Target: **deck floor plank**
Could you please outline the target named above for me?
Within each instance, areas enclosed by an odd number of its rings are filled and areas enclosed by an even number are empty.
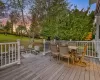
[[[84,67],[80,67],[82,68],[80,75],[79,80],[85,80],[85,68]]]
[[[45,77],[41,80],[47,80],[51,75],[52,77],[52,73],[53,74],[59,70],[59,69],[63,67],[58,65],[57,64],[56,68],[53,68],[53,69],[48,72],[50,73],[45,73],[47,74],[43,76]]]
[[[77,65],[72,65],[71,63],[69,67],[66,61],[65,63],[64,61],[59,64],[58,65],[56,60],[55,62],[55,59],[50,61],[50,56],[48,55],[44,56],[40,55],[36,55],[35,57],[31,57],[22,59],[22,64],[20,66],[16,65],[14,65],[10,67],[6,68],[2,70],[0,70],[0,80],[100,80],[100,63],[97,59],[89,58],[87,59],[89,59],[88,62],[90,59],[90,65],[89,65],[85,67],[81,67]]]
[[[8,77],[5,78],[9,79],[10,78],[11,79],[16,76],[23,73],[23,71],[22,70],[27,68],[29,70],[28,64],[27,66],[25,65],[22,66],[24,67],[20,66],[19,65],[18,69],[16,69],[10,73],[9,73],[6,75],[4,75]],[[44,60],[39,61],[37,62],[38,61],[34,62],[33,60],[33,65],[31,66],[34,66],[34,68],[31,70],[35,69],[35,65],[36,66],[40,64],[42,62],[44,62]],[[13,75],[7,76],[8,75],[11,74]],[[31,64],[32,64],[32,63],[31,62]],[[24,72],[25,72],[25,71],[24,70]]]
[[[77,72],[78,67],[76,66],[75,66],[73,71],[69,78],[69,80],[74,80],[75,76]]]
[[[94,61],[94,67],[93,65],[94,70],[95,80],[100,80],[100,73],[99,72],[100,70],[98,70],[97,63],[95,59]]]
[[[49,66],[51,64],[47,63],[49,64],[43,64],[41,65],[36,69],[29,75],[24,79],[22,80],[32,80],[35,76],[36,78],[36,73],[39,72]],[[43,65],[43,66],[42,67],[42,65]]]
[[[70,77],[74,69],[74,68],[71,64],[70,69],[68,72],[68,74],[66,74],[66,77],[65,75],[64,80],[68,79],[67,80],[70,78]]]
[[[84,78],[86,79],[83,80],[90,80],[90,59],[88,59],[87,64],[87,66],[85,68],[85,74]]]
[[[47,80],[58,80],[59,76],[63,73],[65,69],[63,68],[57,72],[52,75],[54,76],[52,76]]]
[[[93,59],[90,59],[91,62],[90,67],[90,80],[95,80],[94,72],[93,65]]]
[[[68,72],[70,68],[65,66],[66,67],[63,72],[59,77],[58,80],[63,80],[66,75]]]
[[[82,68],[80,67],[79,66],[75,75],[74,80],[79,80]]]

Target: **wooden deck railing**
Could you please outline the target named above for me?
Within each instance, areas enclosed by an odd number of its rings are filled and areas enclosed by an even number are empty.
[[[0,44],[0,69],[10,65],[15,64],[15,63],[20,64],[20,40],[17,40],[17,42],[1,43]]]
[[[86,43],[88,45],[87,52],[85,56],[90,57],[96,58],[100,58],[100,45],[99,47],[100,41],[63,41],[65,40],[61,41],[63,40],[59,41],[55,41],[54,39],[54,42],[66,44],[78,47],[77,52],[79,54],[81,54],[83,52],[84,46]],[[44,40],[44,54],[50,52],[50,42],[51,42],[53,41],[48,41]]]

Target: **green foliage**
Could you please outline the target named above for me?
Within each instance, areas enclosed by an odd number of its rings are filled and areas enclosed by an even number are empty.
[[[7,33],[11,33],[11,31],[12,27],[11,22],[7,21],[6,25],[4,27],[5,32]]]
[[[5,3],[4,5],[3,1],[0,0],[0,16],[2,16],[2,12],[3,12],[5,8]]]
[[[24,32],[25,34],[26,28],[26,27],[22,25],[19,25],[16,30],[17,34],[22,36],[23,34]]]
[[[51,36],[53,39],[56,35],[57,36],[61,39],[70,40],[68,39],[77,40],[84,40],[84,39],[87,35],[89,31],[90,33],[93,29],[93,26],[94,12],[88,13],[89,11],[89,7],[87,10],[83,11],[83,8],[80,12],[77,8],[77,6],[74,6],[76,7],[72,10],[70,10],[69,3],[64,1],[65,0],[54,0],[49,9],[45,19],[43,20],[42,25],[43,26],[42,31],[42,35],[44,35],[46,37]]]
[[[9,16],[12,26],[11,25],[12,31],[13,34],[13,25],[17,23],[20,19],[20,13],[16,10],[12,10]]]

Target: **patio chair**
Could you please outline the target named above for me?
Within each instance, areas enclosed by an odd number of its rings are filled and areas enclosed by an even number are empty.
[[[58,61],[59,59],[59,55],[58,46],[55,44],[50,44],[50,48],[51,52],[50,60],[51,62],[51,56],[56,56]]]
[[[31,50],[33,54],[34,53],[37,55],[40,51],[40,47],[38,46],[34,46],[34,49]]]
[[[24,47],[25,46],[20,46],[20,52],[22,53],[26,53],[26,51]]]
[[[68,58],[68,66],[69,64],[69,60],[70,56],[69,52],[68,45],[62,46],[64,45],[60,45],[59,48],[59,53],[61,58]]]
[[[26,53],[32,53],[32,51],[33,49],[31,44],[29,44],[26,50]]]
[[[78,55],[78,60],[79,58],[78,63],[78,65],[82,66],[86,66],[87,64],[85,60],[84,61],[84,57],[85,57],[88,46],[87,43],[84,47],[84,49],[81,55]]]

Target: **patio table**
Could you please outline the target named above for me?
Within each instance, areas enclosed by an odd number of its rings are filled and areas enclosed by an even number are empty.
[[[74,49],[72,50],[77,50],[79,48],[76,46],[68,46],[68,47],[70,50]]]

